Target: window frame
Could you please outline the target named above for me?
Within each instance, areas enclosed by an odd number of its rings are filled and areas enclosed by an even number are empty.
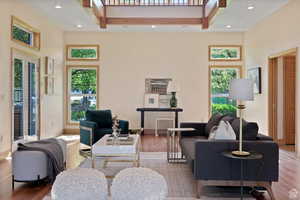
[[[31,26],[25,22],[18,18],[14,16],[11,16],[11,40],[16,43],[23,46],[33,49],[37,51],[40,51],[41,38],[41,34],[39,30]],[[32,44],[30,45],[26,43],[16,39],[14,39],[13,34],[13,27],[16,26],[24,31],[25,31],[31,34],[32,36],[31,41],[32,39]]]
[[[95,96],[96,98],[96,109],[99,109],[99,65],[67,65],[66,78],[66,99],[66,109],[67,107],[66,115],[66,119],[67,125],[78,125],[79,123],[80,122],[72,121],[71,116],[71,104],[70,97],[73,96],[85,96],[84,94],[78,95],[72,95],[71,92],[71,83],[70,70],[75,69],[91,69],[96,70],[96,94],[92,95],[94,94],[87,95],[90,96]]]
[[[216,69],[226,69],[230,68],[239,70],[239,78],[243,78],[243,66],[241,65],[219,65],[213,64],[215,65],[209,65],[208,76],[209,85],[208,96],[208,114],[209,114],[208,118],[210,118],[212,116],[211,99],[211,70],[215,68]]]

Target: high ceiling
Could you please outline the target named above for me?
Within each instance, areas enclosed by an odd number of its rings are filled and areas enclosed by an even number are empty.
[[[267,16],[284,6],[289,0],[234,0],[228,1],[227,8],[220,10],[214,19],[212,25],[206,30],[201,29],[201,26],[197,25],[127,25],[108,25],[106,29],[100,29],[98,22],[92,13],[87,9],[83,8],[79,0],[25,0],[26,3],[42,12],[45,15],[52,21],[66,31],[149,31],[230,31],[245,31]],[[114,16],[137,16],[148,17],[152,15],[154,17],[169,15],[168,17],[173,17],[173,15],[184,17],[199,17],[201,14],[201,7],[173,7],[167,7],[169,8],[157,7],[132,7],[128,8],[118,7],[111,7],[107,8],[107,15]],[[248,10],[248,6],[253,6],[255,9]],[[58,9],[54,7],[59,4],[62,8]],[[82,27],[77,27],[78,25],[82,25]]]

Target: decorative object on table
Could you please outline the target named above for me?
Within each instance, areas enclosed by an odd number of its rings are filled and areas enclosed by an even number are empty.
[[[169,82],[167,90],[168,93],[172,95],[170,101],[170,107],[172,108],[176,108],[177,106],[178,100],[177,102],[176,93],[177,92],[179,91],[179,87],[177,83],[174,81],[170,81],[172,82]]]
[[[243,109],[245,109],[245,105],[242,105],[243,101],[252,101],[254,100],[253,87],[253,81],[250,79],[234,79],[230,82],[229,97],[231,99],[240,101],[240,104],[238,105],[240,122],[239,141],[239,150],[235,151],[232,152],[233,155],[242,156],[246,156],[250,155],[250,153],[245,151],[244,152],[242,147],[243,133]]]
[[[66,48],[66,60],[69,61],[98,61],[99,59],[99,45],[67,45]]]
[[[158,108],[159,106],[159,94],[145,94],[144,105],[144,107],[149,108]]]
[[[210,46],[209,47],[209,61],[241,61],[242,59],[242,46],[238,45],[212,45]]]
[[[262,93],[261,78],[261,67],[258,67],[254,68],[248,69],[248,73],[247,75],[249,79],[253,80],[254,84],[254,94],[260,94]]]
[[[107,180],[104,174],[96,169],[86,168],[77,168],[65,171],[58,175],[52,187],[51,194],[51,199],[54,200],[92,200],[96,199],[103,200],[108,200],[108,185]]]
[[[108,134],[112,134],[113,130],[112,128],[113,124],[113,119],[111,110],[88,110],[85,114],[85,120],[81,120],[80,123],[80,143],[90,146],[91,146],[99,140],[105,135]],[[129,128],[129,122],[124,120],[117,120],[119,121],[119,125],[118,125],[121,130],[121,134],[128,134]],[[88,149],[83,149],[79,152],[84,156],[89,156],[90,154],[90,148],[86,148]]]
[[[158,107],[163,108],[169,108],[169,104],[171,96],[171,95],[167,93],[167,90],[169,83],[173,80],[169,78],[148,78],[146,79],[145,80],[145,94],[159,94],[159,103]]]
[[[55,91],[55,87],[54,89],[55,83],[55,62],[54,58],[46,56],[45,59],[45,76],[44,74],[45,82],[45,94],[48,95],[53,95]]]
[[[119,172],[115,177],[112,183],[111,190],[112,200],[140,200],[144,199],[159,200],[166,200],[168,193],[168,187],[165,178],[154,170],[147,168],[128,168]]]

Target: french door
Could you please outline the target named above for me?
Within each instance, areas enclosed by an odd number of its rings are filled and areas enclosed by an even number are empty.
[[[39,137],[39,95],[39,70],[39,59],[33,56],[27,55],[16,50],[13,50],[12,57],[12,139],[13,143],[17,141],[37,140]]]

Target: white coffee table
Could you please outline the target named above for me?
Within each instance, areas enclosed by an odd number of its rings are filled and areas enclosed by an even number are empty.
[[[98,156],[105,160],[104,161],[102,167],[105,168],[108,162],[133,162],[133,166],[139,167],[140,156],[139,153],[139,148],[140,136],[138,135],[131,135],[129,136],[133,138],[133,143],[131,144],[122,144],[121,142],[116,144],[110,145],[112,144],[107,144],[107,139],[108,139],[110,135],[108,133],[92,146],[92,168],[95,168],[95,160]],[[117,158],[123,158],[124,157],[125,158],[121,160],[119,159],[114,159]]]

